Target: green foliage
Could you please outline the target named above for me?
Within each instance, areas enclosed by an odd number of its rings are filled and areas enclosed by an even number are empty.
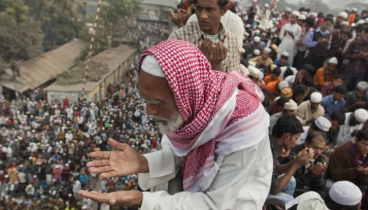
[[[83,62],[78,62],[76,66],[63,72],[56,77],[57,83],[57,84],[62,85],[70,85],[77,84],[83,82],[84,79],[85,69],[86,64]],[[87,81],[94,82],[98,82],[101,78],[102,80],[102,76],[109,72],[108,66],[106,64],[94,62],[92,61],[90,64]]]

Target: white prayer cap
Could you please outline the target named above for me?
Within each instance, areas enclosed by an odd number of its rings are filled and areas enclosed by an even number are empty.
[[[345,12],[340,12],[338,16],[339,17],[343,17],[341,18],[347,19],[348,18],[348,14]]]
[[[255,67],[256,66],[256,62],[249,61],[248,64],[248,69],[249,67],[250,66],[254,66]]]
[[[264,51],[268,52],[269,54],[271,51],[271,49],[267,47],[263,49],[265,50]]]
[[[284,110],[294,111],[297,110],[297,106],[298,107],[296,102],[291,99],[289,101],[284,104]]]
[[[249,70],[242,64],[240,64],[240,72],[248,76],[249,74]]]
[[[6,176],[5,174],[5,178],[9,178],[9,177],[8,173]]]
[[[357,121],[361,123],[365,123],[368,119],[368,112],[364,109],[358,109],[354,112],[354,116]]]
[[[259,71],[259,79],[262,80],[263,80],[264,76],[263,72],[261,71]]]
[[[249,33],[245,32],[244,35],[248,37],[249,37]]]
[[[37,175],[34,175],[33,178],[37,178]]]
[[[343,21],[339,24],[342,26],[349,26],[349,22],[347,21]]]
[[[357,88],[358,90],[367,91],[368,89],[368,83],[366,81],[362,81],[357,84]]]
[[[368,25],[368,18],[366,18],[365,20],[365,24],[366,22]]]
[[[70,165],[68,163],[64,165],[67,167]]]
[[[331,57],[333,58],[330,58],[328,63],[331,64],[338,64],[338,61],[336,57]]]
[[[258,29],[254,31],[256,35],[257,34],[260,34],[260,29],[259,31]]]
[[[353,8],[353,10],[351,11],[357,12],[357,8]]]
[[[288,7],[285,9],[285,11],[290,13],[291,11],[292,13],[292,9]]]
[[[81,208],[83,209],[87,209],[87,206],[85,205]]]
[[[277,32],[276,31],[276,28],[272,28],[271,31],[273,33]]]
[[[254,42],[259,43],[260,41],[260,37],[256,36],[255,38],[254,36]]]
[[[346,206],[354,206],[359,204],[362,198],[362,193],[360,189],[354,184],[348,181],[341,181],[334,183],[329,192],[329,194],[332,200],[338,204]]]
[[[252,2],[257,2],[257,0],[253,0]]]
[[[55,168],[58,169],[59,167],[59,165],[56,165]]]
[[[298,11],[294,10],[292,13],[292,15],[294,15],[298,17],[300,14]]]
[[[281,56],[289,57],[289,53],[285,51],[283,52],[282,52]]]
[[[305,15],[302,14],[298,16],[298,19],[301,20],[306,20],[306,15]]]
[[[278,88],[280,91],[285,88],[288,87],[289,87],[289,83],[286,81],[281,81],[280,83],[279,81]]]
[[[260,50],[256,49],[253,51],[254,55],[258,55],[256,56],[260,55]]]
[[[159,63],[156,58],[152,55],[147,55],[144,59],[141,66],[141,69],[147,73],[158,77],[165,77],[165,75],[162,70]]]
[[[21,165],[20,164],[20,168],[23,168],[25,166]]]
[[[254,77],[259,77],[259,74],[260,70],[253,66],[249,66],[248,68],[249,72],[249,76],[250,75]]]
[[[301,13],[301,14],[307,16],[308,14],[308,13],[304,11],[302,12]]]
[[[309,16],[313,16],[317,17],[319,15],[315,12],[313,12],[309,14],[311,15]]]
[[[362,19],[360,19],[357,23],[356,25],[360,25],[365,23],[366,22]]]
[[[252,25],[248,24],[247,23],[246,28],[250,28],[251,26]]]
[[[310,97],[310,101],[314,103],[320,103],[322,100],[322,94],[318,92],[313,92]]]
[[[316,126],[323,131],[328,132],[331,127],[331,123],[327,118],[323,117],[318,117],[315,121]]]
[[[267,9],[269,6],[269,4],[266,3],[265,6]]]

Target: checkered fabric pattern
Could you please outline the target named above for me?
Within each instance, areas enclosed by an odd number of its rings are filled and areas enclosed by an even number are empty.
[[[221,25],[218,40],[229,49],[226,59],[222,63],[224,68],[226,72],[230,72],[232,70],[240,71],[240,55],[239,48],[237,42],[236,36],[231,32],[227,30]],[[198,48],[200,42],[204,41],[205,36],[198,23],[199,22],[193,22],[173,32],[169,37],[169,39],[174,39],[183,40],[193,44]]]
[[[212,139],[197,147],[192,149],[198,138],[205,129],[216,114],[235,92],[238,87],[239,91],[236,97],[236,104],[235,109],[231,116],[224,122],[223,129],[252,114],[259,110],[264,110],[260,103],[264,98],[262,91],[247,77],[240,73],[233,71],[226,73],[211,70],[211,67],[208,61],[198,48],[188,42],[177,40],[167,40],[151,48],[143,53],[140,58],[138,66],[138,72],[146,55],[154,55],[158,61],[173,93],[176,105],[184,120],[184,126],[177,131],[168,133],[167,134],[172,146],[182,151],[187,151],[183,161],[183,171],[184,181],[190,179],[190,182],[184,184],[184,189],[186,190],[192,187],[199,179],[203,177],[203,173],[213,167],[214,157],[215,153],[216,139]],[[250,129],[259,123],[252,121],[244,129]]]

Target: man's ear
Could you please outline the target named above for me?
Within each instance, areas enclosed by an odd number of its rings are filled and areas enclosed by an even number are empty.
[[[225,15],[225,14],[229,9],[228,5],[224,6],[222,9],[222,11],[221,14],[222,12],[221,16]]]

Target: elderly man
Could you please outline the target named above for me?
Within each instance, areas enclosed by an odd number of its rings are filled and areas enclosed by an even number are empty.
[[[273,63],[272,59],[269,56],[270,51],[271,53],[271,49],[269,48],[264,48],[264,49],[261,56],[259,56],[249,59],[249,61],[256,62],[256,67],[259,68],[260,64],[262,64],[266,66],[266,68],[269,68]]]
[[[363,186],[368,187],[368,157],[367,159],[368,151],[367,145],[368,143],[368,130],[359,130],[356,135],[355,139],[355,143],[351,142],[346,142],[335,150],[330,157],[329,170],[332,177],[335,181],[340,181],[344,180],[351,181],[355,183],[359,186],[363,188]]]
[[[367,109],[368,99],[366,95],[368,88],[368,83],[364,81],[362,81],[358,83],[355,91],[350,91],[352,92],[347,93],[345,100],[346,100],[346,107],[348,111],[352,112],[359,108],[362,108]]]
[[[292,100],[290,99],[289,101],[284,104],[284,108],[283,111],[272,115],[270,118],[269,134],[272,135],[272,131],[274,126],[275,126],[277,122],[282,116],[287,115],[292,115],[296,116],[296,111],[298,107],[296,103]]]
[[[279,52],[277,56],[279,60],[281,56],[281,53],[285,51],[289,53],[288,62],[292,67],[293,65],[293,60],[295,56],[297,53],[297,45],[296,45],[300,39],[302,34],[302,30],[300,26],[297,23],[297,17],[299,16],[299,12],[297,11],[293,11],[290,20],[292,21],[291,22],[283,26],[279,37],[282,41],[279,46]]]
[[[363,128],[364,123],[368,120],[368,114],[367,110],[363,109],[358,109],[354,112],[350,112],[345,114],[346,118],[344,124],[340,126],[340,130],[337,138],[337,142],[336,146],[339,146],[345,144],[345,143],[350,141],[354,141],[355,138],[358,131]]]
[[[322,94],[318,92],[313,92],[310,97],[310,100],[306,101],[299,105],[297,112],[297,115],[301,121],[302,125],[306,126],[310,125],[313,121],[319,117],[325,116],[324,115],[325,111],[323,107],[320,104],[322,100]]]
[[[314,76],[314,84],[317,89],[321,90],[324,85],[329,82],[332,82],[334,79],[337,73],[337,69],[338,61],[336,57],[334,57],[329,59],[327,66],[319,68]]]
[[[240,53],[237,40],[235,35],[223,27],[221,22],[221,18],[228,10],[228,0],[221,1],[215,0],[195,0],[195,9],[198,20],[198,22],[193,22],[177,30],[170,35],[169,39],[174,39],[183,40],[193,44],[198,47],[210,62],[212,69],[225,72],[233,70],[240,71]]]
[[[158,122],[160,131],[164,134],[162,142],[162,150],[141,156],[127,144],[122,144],[110,139],[109,142],[112,147],[118,149],[110,152],[103,152],[91,153],[90,158],[104,158],[88,163],[87,167],[97,167],[90,170],[91,173],[101,173],[102,178],[127,175],[139,173],[139,184],[142,189],[146,190],[172,179],[180,169],[179,175],[183,175],[182,182],[185,191],[171,195],[163,191],[153,193],[136,191],[125,191],[106,194],[94,192],[79,191],[81,195],[103,203],[118,206],[138,206],[143,210],[148,209],[261,209],[270,188],[272,172],[272,156],[268,136],[269,118],[261,103],[264,97],[260,88],[248,78],[234,71],[227,74],[211,70],[211,65],[203,54],[193,45],[183,41],[175,40],[168,40],[157,45],[142,54],[138,67],[139,73],[138,80],[140,93],[147,105],[147,114],[151,115]]]

